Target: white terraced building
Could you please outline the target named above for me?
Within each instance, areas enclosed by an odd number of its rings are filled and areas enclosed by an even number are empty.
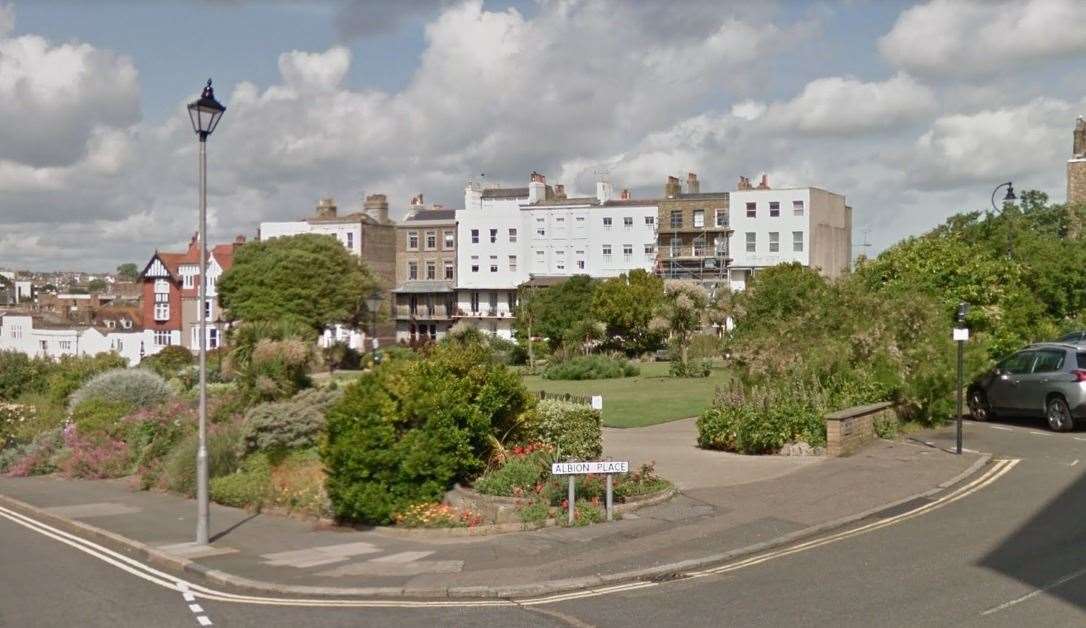
[[[130,366],[137,366],[144,357],[157,353],[162,347],[155,343],[153,331],[147,330],[104,330],[93,326],[68,323],[61,325],[47,323],[40,315],[0,314],[0,351],[15,351],[31,357],[41,357],[55,359],[66,356],[91,356],[103,353],[114,352],[127,360]]]
[[[517,287],[531,280],[552,279],[582,274],[598,278],[614,277],[638,268],[651,272],[655,263],[657,202],[631,200],[626,192],[616,200],[609,182],[598,182],[595,196],[567,198],[563,186],[549,186],[542,175],[533,172],[527,188],[488,188],[472,183],[465,189],[465,209],[457,211],[457,316],[482,330],[512,339]]]

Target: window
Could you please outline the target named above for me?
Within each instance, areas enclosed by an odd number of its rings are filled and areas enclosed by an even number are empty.
[[[154,333],[154,342],[156,346],[167,346],[171,344],[171,335],[169,331],[162,331],[156,330]]]
[[[212,327],[208,329],[208,335],[209,333],[207,348],[210,349],[214,349],[218,348],[219,344],[219,331],[216,327]]]
[[[726,209],[716,209],[716,227],[727,227],[729,223],[728,213]]]
[[[683,224],[682,210],[672,210],[670,213],[670,227],[674,229],[681,228]]]
[[[479,271],[479,257],[472,255],[471,258],[471,272],[476,273]]]
[[[804,248],[803,233],[802,231],[793,231],[793,252],[803,252]]]
[[[70,352],[72,349],[72,341],[68,340],[60,340],[59,343],[59,347],[61,351],[66,351]]]
[[[497,239],[497,234],[498,230],[496,229],[490,229],[489,231],[490,239],[490,243],[496,243]]]
[[[565,218],[563,217],[556,217],[555,220],[556,223],[563,223],[565,222]]]
[[[751,218],[756,218],[756,214],[757,210],[755,202],[746,202],[746,217]]]
[[[1086,352],[1081,352],[1077,354],[1077,364],[1079,369],[1086,369]]]
[[[427,231],[426,234],[426,239],[425,241],[427,250],[435,250],[437,247],[437,236],[436,231]]]
[[[479,230],[477,229],[472,229],[471,232],[471,241],[474,245],[479,243]]]
[[[45,340],[40,340],[39,342],[39,346],[42,352],[47,352],[48,350],[48,342]]]
[[[407,235],[407,246],[408,250],[418,250],[419,238],[417,231],[410,231]]]
[[[584,223],[585,219],[585,217],[583,216],[577,216],[576,218],[576,222],[579,223]]]
[[[545,236],[545,219],[541,217],[536,219],[536,230],[537,236]]]
[[[418,280],[418,261],[408,261],[408,280]]]
[[[444,278],[447,280],[454,280],[454,263],[450,261],[446,261],[444,264]]]
[[[628,231],[632,229],[633,223],[633,217],[623,217],[624,230]]]
[[[752,253],[756,251],[756,233],[752,232],[746,232],[745,236],[746,240],[746,252]]]
[[[704,228],[705,224],[705,210],[701,209],[698,209],[693,211],[693,224],[694,228]]]
[[[779,252],[779,232],[769,232],[769,252],[774,253]]]
[[[478,291],[473,291],[471,294],[471,311],[476,313],[479,312],[479,306],[480,300]]]
[[[161,302],[157,301],[154,305],[154,319],[157,321],[168,321],[170,318],[170,309],[168,301],[166,302]]]
[[[426,280],[436,280],[436,261],[426,261]]]
[[[769,204],[769,211],[770,217],[780,217],[780,203],[776,201],[770,201]]]
[[[578,259],[576,263],[577,263],[577,268],[583,270],[585,267],[585,260],[583,259]]]
[[[632,256],[633,248],[631,244],[623,244],[623,250],[624,262],[628,263],[632,261]]]
[[[192,289],[194,286],[194,276],[191,272],[187,272],[182,275],[183,289]]]
[[[556,260],[556,270],[565,270],[565,250],[555,250]]]
[[[612,226],[612,218],[610,217],[603,217],[602,220],[604,229],[606,230],[610,230]]]
[[[207,299],[205,302],[204,314],[205,320],[214,320],[214,301],[211,299]]]
[[[611,261],[612,249],[612,245],[602,245],[602,251],[603,257],[605,262],[610,263]]]
[[[443,231],[444,241],[444,249],[448,250],[452,250],[455,246],[455,237],[454,232],[450,231]]]
[[[349,231],[346,235],[346,245],[349,250],[353,251],[354,247],[354,233]]]
[[[647,258],[651,258],[655,256],[655,244],[644,244],[644,253]]]
[[[1062,370],[1065,359],[1065,352],[1061,350],[1042,350],[1038,352],[1038,356],[1032,370],[1033,373],[1047,373],[1056,372]]]
[[[681,243],[679,237],[671,237],[669,244],[669,257],[678,257],[680,254],[680,245]]]
[[[1032,351],[1023,351],[1009,357],[1002,362],[996,367],[1000,370],[1010,374],[1028,374],[1038,352]]]
[[[517,272],[517,256],[511,254],[508,258],[508,266],[510,272]]]
[[[490,256],[490,272],[494,273],[498,271],[497,256]]]
[[[508,241],[511,243],[517,243],[517,228],[508,228]]]
[[[804,201],[800,200],[795,200],[797,201],[793,201],[793,212],[794,216],[804,216]]]
[[[645,216],[644,218],[644,222],[646,226],[650,226],[650,227],[655,225],[655,216]]]

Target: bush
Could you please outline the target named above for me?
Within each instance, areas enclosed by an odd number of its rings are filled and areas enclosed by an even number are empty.
[[[114,353],[103,354],[93,356],[65,356],[54,362],[48,362],[47,374],[44,387],[40,390],[47,393],[52,402],[63,405],[67,403],[69,396],[77,390],[86,382],[97,374],[110,370],[127,368],[127,360]]]
[[[116,437],[122,435],[124,426],[121,420],[133,409],[129,404],[119,401],[108,401],[101,398],[93,397],[76,404],[71,413],[71,424],[76,426],[83,435],[100,434]]]
[[[655,473],[655,463],[644,463],[638,470],[627,474],[617,475],[614,480],[613,495],[616,502],[625,502],[631,497],[655,493],[665,490],[671,486],[670,482],[661,478]]]
[[[551,452],[544,448],[509,457],[501,466],[487,471],[474,483],[474,487],[478,492],[489,495],[517,497],[533,494],[536,488],[546,477],[550,471]]]
[[[298,391],[311,385],[308,370],[315,360],[312,330],[287,322],[278,324],[258,322],[254,323],[244,323],[234,331],[232,340],[234,347],[224,365],[224,370],[234,377],[239,389],[254,401],[273,401],[291,397]]]
[[[737,386],[725,394],[718,394],[711,408],[705,411],[697,422],[699,446],[710,449],[719,449],[748,454],[774,453],[789,442],[803,441],[813,446],[824,446],[826,439],[823,417],[829,406],[823,392],[818,388],[790,382],[791,385],[747,390]]]
[[[600,506],[598,498],[591,500],[578,497],[574,514],[574,527],[581,527],[593,524],[598,523],[604,520],[605,514]],[[563,513],[559,513],[557,523],[562,526],[568,526],[568,505],[563,505]]]
[[[245,415],[242,440],[245,451],[282,451],[307,448],[316,446],[325,426],[325,414],[328,408],[342,397],[342,390],[305,390],[287,401],[263,403],[251,408]]]
[[[55,459],[57,452],[63,445],[63,435],[62,430],[58,428],[40,434],[29,444],[17,449],[15,455],[6,462],[7,466],[6,470],[9,475],[20,477],[49,474],[56,470]]]
[[[167,458],[164,465],[163,474],[160,480],[164,487],[191,497],[196,493],[196,459],[198,443],[198,434],[190,434],[180,442]],[[207,446],[209,478],[220,477],[234,472],[238,466],[238,447],[240,431],[238,427],[226,423],[209,429]]]
[[[268,500],[271,488],[271,465],[266,455],[259,454],[246,458],[236,472],[211,479],[209,487],[210,499],[223,505],[259,511]]]
[[[678,359],[673,359],[669,366],[669,373],[672,377],[695,378],[699,378],[708,377],[711,373],[711,362],[708,360],[701,360],[689,358],[685,361]]]
[[[543,399],[537,404],[536,413],[538,421],[537,428],[540,441],[554,448],[559,459],[564,460],[590,460],[598,458],[602,452],[602,437],[600,412],[586,405],[548,399]]]
[[[142,369],[115,369],[97,374],[78,389],[70,398],[70,407],[74,407],[85,401],[96,400],[112,403],[126,404],[134,408],[146,408],[166,401],[171,395],[171,391],[165,380],[155,373]]]
[[[720,357],[722,353],[722,342],[721,338],[714,334],[699,334],[691,337],[688,349],[688,359],[707,362]]]
[[[391,522],[393,514],[420,502],[438,502],[455,482],[466,482],[477,475],[501,439],[514,439],[522,431],[530,399],[517,373],[497,363],[487,346],[474,340],[453,338],[432,347],[426,360],[386,360],[347,387],[342,399],[330,408],[327,417],[327,440],[320,453],[328,473],[327,490],[337,518],[377,523]]]
[[[43,359],[32,359],[22,353],[13,351],[0,351],[0,400],[13,401],[25,393],[42,390],[45,378],[51,364]]]
[[[140,368],[149,369],[165,379],[171,379],[175,377],[186,367],[193,365],[196,359],[192,352],[179,345],[168,345],[155,354],[144,358],[140,364]]]
[[[329,371],[348,369],[358,369],[362,362],[362,353],[343,342],[336,342],[322,349],[322,358]]]
[[[34,408],[28,405],[0,402],[0,451],[17,443],[19,433],[26,424],[34,420],[35,416]]]
[[[122,477],[128,474],[130,467],[130,452],[126,443],[99,432],[84,433],[74,423],[63,430],[64,448],[56,463],[59,471],[67,477],[90,479],[98,479]]]
[[[196,430],[196,415],[192,408],[180,402],[171,402],[152,408],[140,410],[124,418],[124,439],[130,449],[133,465],[139,477],[140,488],[146,489],[158,484],[166,459],[180,441]]]
[[[53,401],[52,397],[46,393],[24,393],[18,400],[19,405],[26,407],[30,412],[22,421],[12,425],[14,442],[21,444],[30,443],[38,434],[59,429],[67,422],[69,415],[66,407]]]
[[[552,364],[545,369],[542,375],[544,379],[559,380],[586,380],[616,378],[636,376],[640,373],[640,369],[624,358],[613,357],[601,355],[589,355],[575,357]]]
[[[401,512],[396,513],[393,520],[397,526],[409,528],[452,528],[475,527],[483,522],[482,516],[469,510],[461,510],[441,503],[420,503],[408,507]]]

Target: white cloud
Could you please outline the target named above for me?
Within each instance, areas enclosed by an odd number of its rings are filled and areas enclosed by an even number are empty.
[[[879,40],[879,49],[890,61],[915,73],[953,76],[989,74],[1008,71],[1008,66],[1042,59],[1062,57],[1086,51],[1086,4],[1078,0],[1016,0],[999,2],[978,0],[932,0],[927,3],[904,10],[890,32]]]
[[[853,134],[876,130],[885,130],[930,114],[936,107],[936,99],[932,90],[905,74],[899,74],[883,82],[864,82],[851,77],[829,77],[816,79],[807,84],[799,95],[787,102],[772,104],[764,117],[766,123],[810,134]]]
[[[350,65],[350,51],[344,47],[334,47],[322,53],[312,53],[294,50],[280,55],[278,65],[281,75],[288,86],[299,91],[314,90],[326,91],[339,87]]]

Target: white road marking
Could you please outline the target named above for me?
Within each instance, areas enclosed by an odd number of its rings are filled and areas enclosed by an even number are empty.
[[[1000,611],[1028,600],[1038,595],[1084,575],[1086,575],[1086,567],[1077,571],[1067,575],[1045,586],[1020,597],[1009,601],[987,610],[981,613],[983,617]]]
[[[182,595],[183,599],[187,602],[193,602],[195,601],[195,597],[190,591],[186,590],[185,590]]]
[[[1075,440],[1082,441],[1086,441],[1086,438],[1075,436],[1076,437],[1071,437]]]
[[[1006,431],[1014,431],[1012,428],[1000,426],[992,425],[987,425],[992,429]]]
[[[1076,459],[1070,463],[1069,466],[1073,466],[1072,467],[1078,464],[1079,460],[1080,459]]]
[[[1030,434],[1040,436],[1052,436],[1053,434],[1049,432],[1029,431]]]
[[[210,626],[214,624],[208,617],[203,615],[196,616],[198,623],[202,626]]]
[[[196,614],[201,614],[204,612],[202,608],[199,604],[189,604],[188,607],[190,611]]]
[[[269,606],[361,608],[509,607],[546,604],[659,586],[657,582],[632,582],[535,598],[515,600],[438,600],[279,598],[228,593],[183,580],[124,555],[1,506],[0,516],[85,553],[154,584],[181,591],[193,591],[198,597],[208,600]],[[863,526],[701,571],[687,573],[683,580],[730,572],[818,547],[892,525],[948,505],[990,485],[1018,464],[1019,459],[1004,459],[996,462],[978,478],[934,500],[907,512]],[[196,618],[204,625],[211,625],[211,620],[202,615]]]

